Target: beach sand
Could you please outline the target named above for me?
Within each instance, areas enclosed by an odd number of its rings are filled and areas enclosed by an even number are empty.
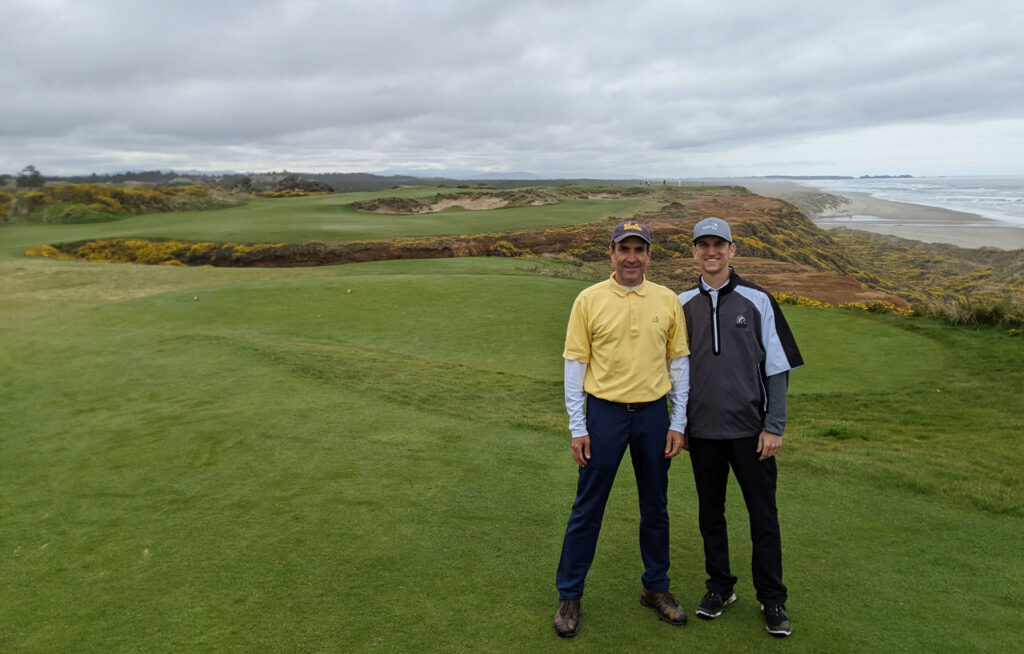
[[[965,248],[992,247],[1005,250],[1024,249],[1024,229],[978,215],[922,205],[882,200],[866,194],[847,192],[837,193],[824,191],[807,185],[779,180],[755,180],[743,179],[730,181],[760,195],[782,199],[796,206],[817,225],[824,229],[839,227],[863,230],[931,243],[946,243]]]

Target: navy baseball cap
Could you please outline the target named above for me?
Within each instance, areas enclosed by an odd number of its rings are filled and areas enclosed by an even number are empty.
[[[649,244],[652,242],[648,228],[644,225],[635,221],[626,221],[616,226],[612,235],[612,244],[617,243],[631,236],[635,236],[640,238]]]
[[[733,242],[729,225],[723,220],[713,217],[709,217],[695,224],[693,235],[693,241],[696,242],[696,240],[704,236],[717,236],[731,243]]]

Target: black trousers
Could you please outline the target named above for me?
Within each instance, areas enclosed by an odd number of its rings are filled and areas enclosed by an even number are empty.
[[[724,440],[689,438],[690,456],[699,503],[699,525],[704,545],[707,588],[728,597],[738,579],[730,571],[728,536],[725,509],[727,481],[731,466],[740,486],[749,516],[751,541],[753,546],[751,567],[753,584],[761,604],[785,603],[788,591],[782,581],[781,539],[776,502],[777,470],[775,458],[760,461],[757,451],[758,436],[744,438]]]

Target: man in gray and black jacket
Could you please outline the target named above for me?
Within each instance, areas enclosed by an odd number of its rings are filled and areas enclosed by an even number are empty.
[[[737,600],[733,589],[737,579],[730,571],[725,505],[727,483],[730,467],[736,476],[748,510],[753,547],[752,562],[753,582],[764,614],[766,631],[781,638],[793,632],[785,607],[788,592],[782,580],[781,539],[775,498],[777,475],[775,456],[781,447],[786,418],[786,397],[789,371],[804,364],[794,338],[775,300],[763,289],[739,277],[729,265],[736,251],[728,223],[717,218],[706,218],[694,226],[693,253],[702,271],[697,285],[679,295],[690,340],[690,391],[687,415],[688,425],[684,448],[689,450],[699,502],[699,523],[704,545],[708,590],[696,612],[701,618],[712,619],[720,616],[724,607]]]

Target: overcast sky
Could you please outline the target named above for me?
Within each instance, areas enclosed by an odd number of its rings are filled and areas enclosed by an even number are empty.
[[[30,163],[47,175],[148,169],[329,172],[418,171],[529,172],[548,177],[686,177],[785,174],[1024,174],[1024,3],[1019,0],[698,1],[384,0],[321,2],[302,0],[0,0],[0,172],[15,173]]]

